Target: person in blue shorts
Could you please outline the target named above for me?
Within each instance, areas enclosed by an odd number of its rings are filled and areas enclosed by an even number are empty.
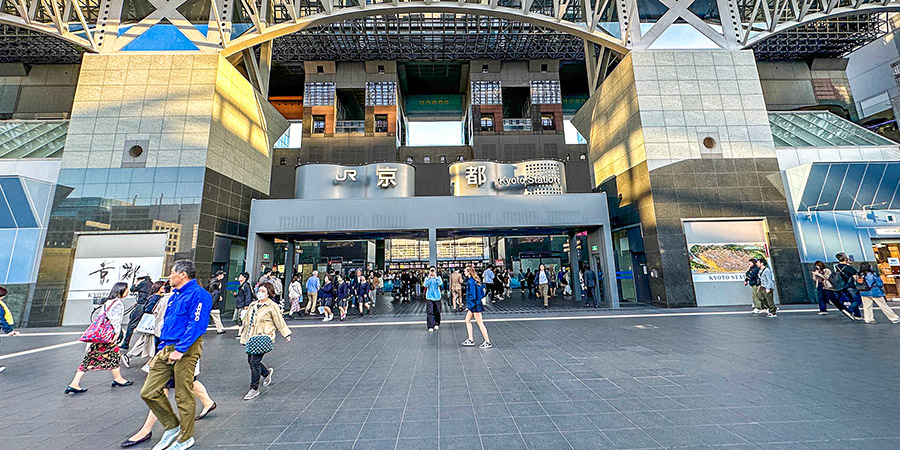
[[[478,276],[473,266],[470,263],[465,270],[467,278],[466,301],[467,312],[465,322],[468,338],[462,342],[462,346],[474,346],[473,333],[473,328],[471,322],[474,316],[483,336],[484,341],[479,347],[483,349],[487,349],[493,347],[482,319],[482,313],[484,310],[483,301],[484,295],[484,286]]]

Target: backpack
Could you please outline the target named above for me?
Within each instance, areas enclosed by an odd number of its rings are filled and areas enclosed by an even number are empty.
[[[834,269],[830,276],[828,280],[831,285],[831,290],[838,292],[846,290],[850,286],[846,279],[840,264],[835,264]]]

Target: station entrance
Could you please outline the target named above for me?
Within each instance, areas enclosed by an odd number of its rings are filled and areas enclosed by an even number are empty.
[[[535,298],[533,289],[529,292],[529,272],[533,275],[540,264],[552,272],[555,295],[549,302],[552,308],[582,308],[588,296],[582,290],[579,273],[589,269],[605,282],[604,274],[613,273],[613,259],[605,195],[591,193],[548,196],[436,197],[409,197],[374,199],[322,199],[254,200],[251,211],[247,266],[254,269],[256,278],[263,267],[277,266],[284,274],[298,273],[304,281],[314,271],[344,275],[357,269],[378,274],[385,282],[383,309],[387,312],[401,314],[416,309],[413,302],[390,306],[395,295],[389,282],[405,273],[421,277],[428,266],[436,266],[446,279],[452,271],[470,264],[481,274],[490,267],[495,274],[503,273],[510,280],[496,307],[511,311],[542,310],[543,302]],[[601,307],[618,308],[617,288],[599,282],[591,293]],[[570,286],[567,291],[559,275]]]

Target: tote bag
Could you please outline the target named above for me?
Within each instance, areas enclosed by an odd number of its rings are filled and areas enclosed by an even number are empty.
[[[147,334],[155,334],[156,322],[156,316],[151,313],[144,313],[141,318],[140,321],[135,329],[136,333]]]
[[[111,343],[115,342],[115,332],[113,327],[106,314],[111,307],[105,308],[83,334],[79,340],[83,342],[94,343]]]
[[[245,345],[245,352],[250,355],[261,355],[270,352],[274,349],[274,340],[267,335],[256,335],[249,338]],[[250,311],[250,322],[248,326],[252,331],[259,306]]]

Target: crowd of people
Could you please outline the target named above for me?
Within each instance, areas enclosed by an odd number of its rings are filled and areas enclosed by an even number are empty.
[[[154,281],[142,273],[131,288],[124,282],[115,283],[99,308],[99,314],[80,339],[85,343],[85,356],[63,393],[74,396],[89,391],[80,384],[87,372],[109,371],[112,376],[111,389],[127,388],[135,383],[122,377],[120,364],[130,367],[134,359],[147,359],[141,370],[147,374],[139,394],[149,410],[142,427],[120,444],[124,449],[151,440],[154,423],[158,422],[166,429],[153,449],[184,450],[194,445],[194,422],[206,418],[218,406],[199,379],[204,335],[211,321],[219,335],[226,332],[221,320],[225,291],[225,272],[219,271],[204,287],[197,281],[194,263],[184,260],[175,262],[166,280]],[[510,295],[513,272],[489,265],[480,275],[472,265],[441,274],[433,265],[423,274],[408,270],[395,274],[363,273],[362,269],[344,273],[313,273],[303,284],[298,274],[292,277],[287,290],[288,303],[283,298],[283,282],[278,273],[267,270],[252,287],[247,273],[240,274],[234,295],[238,306],[234,318],[239,327],[236,338],[247,358],[250,374],[249,389],[242,398],[249,401],[259,396],[261,387],[271,386],[275,369],[262,363],[265,356],[274,349],[277,333],[290,343],[292,332],[285,319],[305,314],[322,314],[324,322],[332,320],[336,311],[343,320],[351,310],[368,315],[376,302],[375,292],[386,282],[397,283],[395,301],[406,302],[423,292],[426,309],[425,325],[429,334],[440,330],[442,303],[448,301],[453,311],[464,310],[467,336],[461,346],[476,346],[473,320],[482,334],[481,349],[493,348],[483,317],[486,303],[501,301]],[[829,303],[850,319],[874,323],[873,304],[877,305],[891,322],[900,324],[900,319],[885,302],[882,277],[867,262],[855,267],[845,253],[839,253],[832,268],[818,260],[811,275],[817,286],[819,314],[826,315]],[[542,300],[545,307],[560,289],[563,296],[572,291],[569,271],[556,271],[541,264],[536,271],[515,274],[521,281],[521,290]],[[777,307],[773,301],[774,277],[765,259],[751,259],[744,283],[752,288],[753,312],[777,318]],[[12,314],[3,301],[8,291],[0,286],[0,332],[7,336],[16,336]],[[602,278],[586,267],[578,275],[589,307],[596,301],[591,294]],[[129,316],[122,299],[134,293],[136,305]],[[174,390],[174,408],[167,394]],[[307,306],[302,306],[305,287]],[[198,414],[196,401],[202,405]]]
[[[878,306],[889,321],[896,324],[900,322],[900,318],[886,302],[883,280],[880,273],[867,262],[862,262],[856,269],[847,253],[841,252],[835,255],[836,262],[830,269],[824,261],[815,261],[811,275],[816,287],[816,294],[820,315],[828,315],[828,303],[850,320],[863,322],[867,324],[875,324],[873,304]],[[751,287],[752,313],[765,315],[771,318],[777,317],[777,307],[774,301],[774,277],[767,261],[763,258],[751,258],[749,267],[745,274],[744,284]]]

